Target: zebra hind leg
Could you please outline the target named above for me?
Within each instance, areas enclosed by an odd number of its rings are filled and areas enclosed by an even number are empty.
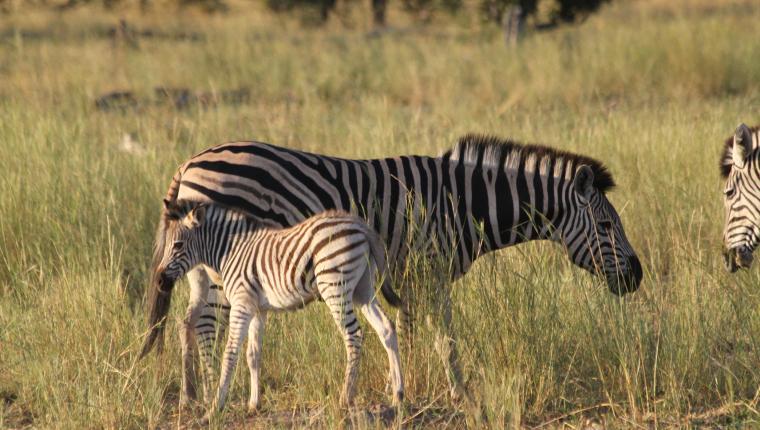
[[[259,311],[257,315],[252,320],[249,327],[248,338],[248,347],[246,356],[251,379],[250,392],[250,398],[248,404],[248,408],[249,412],[255,412],[259,406],[260,395],[259,382],[260,362],[263,339],[265,328],[266,316],[265,312]]]
[[[347,360],[343,387],[340,398],[340,407],[348,407],[352,405],[355,392],[356,381],[358,374],[361,348],[363,337],[362,331],[353,309],[352,300],[352,294],[346,292],[353,290],[345,288],[345,282],[341,280],[337,282],[321,282],[317,280],[319,291],[328,307],[339,330],[343,336],[346,348]]]
[[[394,406],[400,405],[403,400],[403,375],[401,369],[397,332],[393,322],[383,312],[378,302],[374,287],[373,277],[371,274],[375,272],[374,263],[362,276],[359,280],[353,294],[353,303],[359,305],[361,311],[377,334],[388,356],[389,364],[389,375],[385,389],[386,393],[390,392]]]
[[[362,304],[360,308],[363,314],[377,334],[387,353],[389,362],[389,379],[392,389],[392,400],[394,406],[399,406],[403,400],[404,387],[403,386],[403,376],[401,370],[397,336],[393,323],[387,318],[380,308],[374,296],[369,303]]]

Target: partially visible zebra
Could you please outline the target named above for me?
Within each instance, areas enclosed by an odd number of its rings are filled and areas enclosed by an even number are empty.
[[[266,312],[301,308],[318,297],[325,301],[345,341],[347,356],[345,378],[340,400],[343,406],[352,405],[363,334],[352,307],[356,304],[377,333],[387,352],[389,361],[389,378],[393,391],[393,403],[398,406],[403,397],[403,385],[395,327],[378,306],[374,289],[375,271],[382,277],[381,291],[391,305],[399,306],[400,302],[385,276],[385,256],[380,238],[360,218],[341,211],[324,212],[287,229],[271,228],[238,211],[212,204],[183,201],[173,202],[167,200],[165,216],[169,225],[162,259],[153,276],[160,291],[157,302],[152,303],[150,317],[151,328],[146,345],[148,351],[164,327],[174,283],[199,263],[220,277],[224,292],[230,303],[230,325],[219,386],[210,411],[221,410],[233,375],[240,347],[248,334],[247,360],[251,376],[251,391],[248,408],[255,411],[259,403],[258,375]],[[205,297],[208,291],[207,285],[193,285],[194,293]],[[188,323],[196,324],[199,311]]]
[[[327,209],[340,209],[356,213],[368,221],[384,240],[394,282],[400,285],[406,315],[411,291],[410,281],[402,273],[410,253],[421,253],[428,261],[434,259],[450,262],[443,277],[454,280],[466,273],[475,259],[488,252],[532,240],[550,240],[562,244],[574,264],[604,278],[610,290],[619,295],[637,290],[642,278],[642,267],[624,232],[620,218],[604,194],[615,185],[612,176],[602,163],[591,158],[538,145],[524,145],[496,137],[468,135],[461,138],[455,147],[438,157],[414,156],[366,160],[352,160],[308,153],[257,142],[242,142],[223,144],[203,151],[182,164],[174,176],[166,197],[169,201],[188,199],[215,202],[240,209],[277,225],[290,226]],[[195,397],[191,331],[197,330],[202,361],[210,363],[216,323],[215,309],[226,309],[223,295],[212,294],[207,297],[193,297],[186,313],[185,327],[182,331],[183,367],[182,402]],[[441,285],[429,285],[430,290],[440,295],[441,317],[432,319],[436,333],[436,346],[442,358],[452,397],[463,397],[456,345],[450,334],[451,307],[449,289]],[[165,239],[166,224],[162,222],[157,229],[154,265],[158,263]],[[192,284],[211,284],[208,274],[198,269],[187,276]],[[205,309],[196,327],[188,323],[199,307]],[[149,301],[154,301],[158,290],[154,285],[149,292]]]
[[[760,153],[757,149],[760,144],[760,126],[751,128],[744,124],[740,124],[737,128],[734,135],[726,140],[723,153],[720,160],[720,168],[722,176],[725,180],[724,198],[725,214],[725,221],[723,238],[724,246],[724,260],[728,270],[734,272],[741,268],[749,268],[753,260],[753,253],[760,242]]]

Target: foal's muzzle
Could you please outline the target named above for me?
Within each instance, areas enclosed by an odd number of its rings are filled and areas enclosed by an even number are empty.
[[[167,292],[171,290],[176,280],[168,275],[164,272],[163,272],[158,275],[158,279],[157,281],[158,287],[161,292]]]

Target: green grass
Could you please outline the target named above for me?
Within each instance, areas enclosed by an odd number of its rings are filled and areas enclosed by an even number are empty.
[[[175,409],[180,384],[177,321],[186,303],[187,287],[181,283],[174,300],[165,355],[136,361],[145,330],[143,300],[153,232],[163,194],[177,165],[198,150],[224,141],[248,138],[347,158],[439,153],[465,132],[486,132],[580,152],[604,160],[619,183],[611,195],[646,272],[640,291],[618,301],[595,279],[572,266],[558,246],[544,243],[526,245],[484,257],[454,287],[454,326],[470,388],[492,427],[579,424],[595,418],[615,427],[699,425],[758,425],[760,421],[760,277],[756,269],[731,276],[722,267],[720,253],[723,213],[717,163],[723,141],[741,120],[754,125],[760,105],[760,38],[752,37],[760,12],[751,2],[691,2],[691,8],[652,1],[617,2],[578,26],[528,36],[517,49],[507,50],[496,28],[467,30],[460,21],[368,37],[362,28],[299,29],[297,23],[256,13],[205,18],[191,14],[165,19],[127,15],[138,26],[198,32],[203,40],[141,39],[136,50],[96,35],[118,18],[96,9],[59,15],[16,15],[0,24],[0,151],[0,413],[0,427],[83,428],[141,428],[193,422]],[[336,405],[344,363],[343,347],[324,306],[316,303],[300,313],[273,315],[267,329],[262,370],[264,417],[320,412],[316,424],[329,428],[345,419]],[[402,354],[410,411],[425,410],[413,423],[458,426],[473,418],[447,400],[445,378],[422,316],[412,350]],[[96,111],[93,99],[113,89],[132,89],[148,100],[155,86],[187,87],[198,91],[250,87],[252,99],[245,105],[178,111],[162,105],[122,113]],[[388,402],[382,392],[387,363],[379,342],[367,331],[358,401],[361,406]],[[263,424],[245,415],[241,406],[247,397],[247,371],[241,362],[225,420],[228,425]],[[145,152],[141,156],[118,150],[122,133],[135,133]],[[22,37],[28,29],[50,29],[52,37]],[[358,427],[381,425],[359,418]]]

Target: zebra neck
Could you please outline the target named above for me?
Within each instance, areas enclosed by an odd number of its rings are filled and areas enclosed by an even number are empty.
[[[556,222],[564,217],[568,201],[569,181],[563,177],[552,176],[552,169],[526,169],[523,162],[510,166],[485,166],[454,162],[446,163],[445,159],[443,165],[445,194],[449,203],[449,228],[462,251],[460,257],[463,269],[481,254],[533,240],[554,239]]]
[[[209,222],[203,230],[201,252],[203,256],[204,263],[208,265],[221,274],[225,273],[235,254],[240,251],[243,247],[250,246],[252,237],[257,230],[255,223],[243,216],[235,217],[220,217],[213,222]]]

